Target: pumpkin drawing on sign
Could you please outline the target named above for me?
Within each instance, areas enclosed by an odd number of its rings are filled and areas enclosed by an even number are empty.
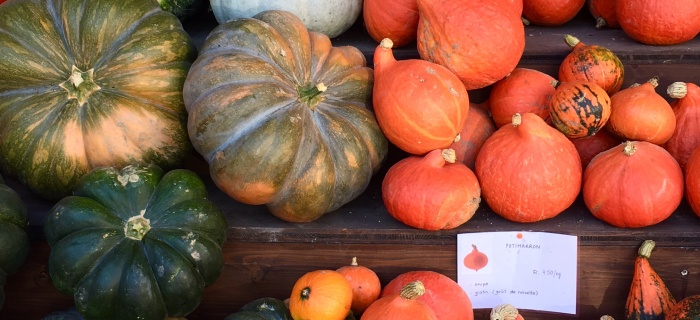
[[[488,256],[482,252],[478,250],[476,245],[472,244],[472,251],[466,255],[463,261],[465,267],[472,270],[477,271],[485,267],[488,263]]]

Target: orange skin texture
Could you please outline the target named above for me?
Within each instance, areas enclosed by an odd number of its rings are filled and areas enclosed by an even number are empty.
[[[696,18],[700,15],[700,2],[693,0],[680,0],[676,1],[658,0],[618,0],[616,4],[616,14],[621,28],[629,37],[644,44],[655,45],[670,45],[683,43],[692,40],[700,31],[700,19]]]
[[[381,292],[381,283],[375,272],[369,268],[361,265],[351,265],[353,264],[341,267],[335,271],[344,275],[349,282],[353,290],[353,296],[351,308],[353,314],[357,315],[361,314],[374,302],[378,299]]]
[[[594,18],[598,19],[600,18],[604,20],[605,24],[603,25],[595,25],[598,27],[614,28],[615,29],[620,28],[616,13],[616,4],[617,0],[587,0],[588,7],[589,11]]]
[[[655,90],[655,85],[649,82],[646,82],[636,87],[630,87],[619,91],[610,97],[612,108],[608,124],[608,129],[614,134],[623,140],[642,141],[648,141],[658,145],[662,145],[668,141],[674,133],[676,125],[676,118],[672,108],[668,102],[660,95]]]
[[[693,212],[700,217],[700,148],[696,148],[689,158],[687,162],[685,173],[685,196]]]
[[[307,273],[300,277],[293,287],[289,302],[289,308],[293,319],[302,320],[327,319],[328,320],[341,320],[345,319],[350,310],[352,301],[353,293],[351,286],[345,276],[338,272],[333,270],[316,270]],[[310,292],[307,298],[303,297],[303,290],[309,288]]]
[[[400,296],[400,291],[383,297],[379,299],[368,308],[362,315],[361,320],[402,320],[406,319],[427,320],[438,320],[435,311],[428,305],[424,302],[418,299],[407,299]]]
[[[622,141],[610,133],[606,130],[600,130],[594,135],[581,138],[571,139],[575,146],[580,156],[583,169],[585,169],[593,158],[600,153],[620,144]]]
[[[532,113],[524,113],[522,117],[522,123],[516,127],[512,124],[501,127],[485,142],[477,156],[475,172],[482,188],[482,197],[493,211],[507,220],[524,223],[535,222],[555,217],[572,205],[580,192],[582,173],[580,157],[573,143],[558,130],[550,126],[540,117]]]
[[[516,68],[509,75],[495,83],[492,87],[489,98],[491,109],[491,115],[497,127],[501,127],[511,123],[512,116],[516,113],[534,113],[546,120],[549,119],[549,105],[555,89],[552,85],[553,77],[547,74],[537,70],[526,68]]]
[[[454,150],[456,154],[456,161],[463,163],[472,170],[474,170],[475,159],[481,147],[488,137],[495,132],[496,126],[488,113],[478,106],[471,104],[468,115],[462,130],[459,133],[460,139],[452,144],[450,148]]]
[[[585,4],[586,0],[560,0],[556,1],[544,0],[523,0],[523,17],[529,20],[531,24],[541,26],[560,26],[573,19]]]
[[[655,319],[663,319],[663,315],[667,315],[676,303],[676,301],[661,278],[652,267],[647,257],[638,255],[636,259],[632,281],[628,297],[626,303],[626,315],[625,319]]]
[[[593,135],[603,128],[609,120],[611,113],[611,99],[603,88],[594,83],[582,80],[573,80],[575,81],[563,82],[558,85],[550,103],[550,118],[555,127],[565,134],[568,138],[581,138]]]
[[[564,82],[579,80],[587,81],[595,83],[605,90],[609,96],[619,91],[623,83],[624,77],[624,67],[618,57],[610,50],[604,47],[596,45],[588,45],[581,42],[573,46],[572,50],[565,58],[560,65],[558,75],[558,80]]]
[[[402,47],[415,41],[419,17],[417,4],[416,0],[395,0],[391,1],[385,0],[365,0],[363,3],[363,17],[365,26],[369,34],[375,41],[380,42],[383,38],[388,38],[392,40],[395,47]]]
[[[582,193],[585,205],[595,217],[614,226],[622,228],[638,228],[654,225],[668,218],[677,208],[682,200],[684,192],[684,183],[683,172],[674,158],[663,148],[654,144],[643,141],[636,141],[631,143],[636,147],[636,151],[631,155],[623,154],[625,144],[621,144],[601,153],[592,160],[584,172]]]
[[[700,295],[692,295],[684,298],[676,303],[676,305],[671,309],[670,313],[666,316],[665,320],[683,320],[697,318],[700,314]]]
[[[662,146],[678,161],[681,168],[685,170],[688,159],[692,153],[700,144],[700,87],[692,83],[686,83],[687,93],[685,97],[675,100],[670,104],[674,112],[676,120],[676,126],[673,133],[667,142]]]

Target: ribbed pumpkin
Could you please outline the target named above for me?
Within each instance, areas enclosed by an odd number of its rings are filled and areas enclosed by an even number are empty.
[[[316,270],[307,273],[298,278],[293,287],[289,302],[289,309],[293,319],[298,320],[313,320],[317,319],[332,320],[341,320],[345,319],[351,309],[353,293],[352,288],[345,276],[338,272],[333,270]]]
[[[227,316],[224,320],[292,320],[290,312],[284,301],[271,297],[262,297],[249,302],[242,306],[238,311]]]
[[[364,0],[362,14],[365,28],[374,41],[381,42],[384,38],[388,38],[392,41],[395,48],[402,47],[415,42],[417,35],[418,23],[419,17],[417,4],[417,0]]]
[[[579,80],[591,82],[596,84],[603,88],[608,95],[614,94],[621,88],[624,78],[624,67],[616,54],[609,49],[605,47],[597,45],[587,45],[568,33],[564,37],[567,44],[572,50],[564,59],[560,64],[558,75],[558,81],[565,82]]]
[[[400,274],[386,284],[382,291],[381,298],[398,293],[409,283],[415,281],[419,281],[424,285],[425,293],[417,299],[422,301],[432,308],[438,320],[474,320],[474,315],[471,300],[467,294],[458,283],[449,277],[435,271],[423,270],[415,270]]]
[[[211,177],[218,187],[231,197],[243,203],[258,205],[265,204],[274,215],[286,221],[299,222],[312,221],[352,200],[364,191],[372,176],[379,168],[388,151],[388,143],[381,131],[372,112],[368,109],[373,85],[373,71],[366,66],[365,56],[355,47],[332,47],[330,40],[322,34],[307,31],[302,22],[291,13],[280,11],[267,11],[251,19],[238,19],[217,26],[207,38],[187,78],[184,88],[185,104],[189,113],[188,129],[193,145],[209,164]]]
[[[596,24],[594,25],[598,28],[611,28],[616,29],[620,27],[617,17],[616,10],[616,4],[617,0],[587,0],[587,6],[591,15],[596,19]]]
[[[584,170],[593,158],[600,153],[620,144],[622,141],[610,133],[606,130],[600,130],[594,135],[581,138],[571,139],[577,150],[581,159],[582,167]]]
[[[659,0],[616,0],[616,14],[622,30],[631,38],[642,43],[650,45],[671,45],[683,43],[692,40],[700,31],[700,3],[695,0],[679,0],[675,1]]]
[[[484,109],[489,107],[475,104],[470,104],[469,112],[462,129],[459,133],[459,139],[453,143],[449,148],[455,151],[456,162],[463,163],[473,171],[476,157],[486,139],[497,129],[492,119]]]
[[[518,222],[534,222],[554,217],[570,207],[580,192],[582,171],[581,162],[576,149],[572,142],[560,132],[546,123],[541,117],[531,113],[515,114],[512,124],[501,127],[484,143],[476,159],[475,172],[482,189],[482,197],[494,212],[508,220]]]
[[[129,0],[121,1],[89,0],[21,0],[0,6],[0,89],[0,124],[0,163],[3,169],[43,197],[54,200],[67,195],[80,178],[92,168],[106,166],[124,166],[135,161],[151,162],[165,168],[180,166],[191,151],[185,125],[187,116],[182,99],[182,86],[191,63],[197,55],[194,44],[175,16],[160,9],[156,1]]]
[[[4,285],[7,276],[13,274],[18,271],[25,261],[29,252],[30,246],[29,238],[25,231],[29,221],[26,207],[18,193],[5,184],[0,175],[0,311],[4,303]]]
[[[684,298],[677,302],[671,310],[666,316],[665,320],[691,320],[700,319],[700,295],[692,295]]]
[[[380,128],[390,142],[402,150],[415,155],[422,155],[433,150],[449,147],[457,138],[463,126],[469,110],[469,99],[467,91],[458,78],[448,69],[440,65],[420,59],[395,60],[390,39],[384,39],[377,47],[374,54],[375,81],[373,91],[373,106]]]
[[[417,48],[420,58],[445,66],[459,77],[468,90],[484,88],[503,78],[515,69],[524,51],[525,44],[524,27],[519,15],[515,15],[514,11],[517,6],[507,0],[418,0],[419,20],[417,39]]]
[[[604,89],[594,83],[580,80],[576,80],[568,82],[560,82],[556,81],[552,84],[557,88],[550,102],[550,117],[553,124],[556,128],[570,138],[580,138],[590,136],[596,133],[608,122],[611,112],[611,99]]]
[[[696,215],[700,216],[700,148],[696,148],[691,154],[687,161],[684,173],[685,175],[685,196],[692,210]]]
[[[668,141],[674,133],[676,125],[676,118],[673,110],[668,101],[654,90],[658,85],[658,78],[653,78],[641,85],[635,84],[618,92],[610,97],[612,108],[608,128],[611,132],[623,140],[642,141],[647,141],[661,146]]]
[[[677,302],[661,278],[650,264],[649,259],[656,243],[652,240],[645,240],[640,246],[638,250],[638,255],[635,261],[632,283],[628,295],[625,308],[626,319],[664,320],[666,316]]]
[[[614,226],[622,228],[638,228],[654,225],[668,218],[678,207],[683,197],[684,187],[683,173],[675,159],[663,147],[644,141],[626,141],[626,142],[601,153],[591,161],[584,173],[582,191],[585,205],[595,217]]]
[[[512,117],[515,113],[535,113],[547,121],[550,116],[550,102],[555,91],[555,89],[552,83],[555,79],[550,75],[534,69],[520,67],[513,70],[509,75],[495,83],[492,87],[489,96],[491,115],[497,127],[501,127],[511,123]]]
[[[405,224],[412,227],[425,230],[434,230],[453,229],[463,224],[472,218],[478,208],[481,198],[481,191],[479,187],[479,182],[471,169],[461,162],[456,162],[453,149],[436,149],[423,156],[410,156],[401,160],[393,165],[387,172],[382,183],[382,198],[385,206],[390,215]]]
[[[526,23],[541,26],[560,26],[573,19],[585,4],[586,0],[560,0],[556,1],[544,0],[523,0],[523,17]]]
[[[413,281],[404,286],[400,292],[385,296],[373,303],[362,316],[360,320],[401,320],[405,319],[426,320],[439,320],[431,307],[424,302],[418,299],[425,294],[425,288],[420,281]]]
[[[692,83],[674,82],[667,89],[668,95],[675,100],[671,104],[676,120],[676,126],[674,131],[670,138],[663,146],[678,162],[682,169],[685,169],[687,161],[694,149],[700,146],[700,87]]]
[[[344,275],[352,287],[353,293],[351,308],[353,314],[360,315],[374,302],[378,299],[381,292],[381,283],[376,273],[371,269],[363,265],[359,265],[356,257],[353,257],[350,264],[340,267],[336,271]]]

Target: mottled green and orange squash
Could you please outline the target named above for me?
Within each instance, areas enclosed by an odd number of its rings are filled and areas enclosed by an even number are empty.
[[[129,0],[121,1],[91,0],[19,0],[0,5],[0,124],[0,163],[5,171],[45,198],[56,199],[68,194],[80,177],[93,168],[104,166],[124,166],[135,161],[153,162],[165,168],[180,166],[191,150],[186,131],[186,113],[182,98],[182,87],[189,68],[196,55],[195,46],[177,18],[159,7],[156,1]]]
[[[4,303],[4,286],[6,277],[17,272],[24,263],[27,257],[30,247],[29,237],[25,231],[29,221],[26,208],[18,193],[8,186],[4,184],[0,175],[0,311]]]
[[[209,34],[185,82],[184,91],[185,104],[189,113],[188,128],[193,145],[209,164],[211,177],[218,187],[235,200],[254,205],[265,204],[274,215],[286,221],[301,222],[312,221],[352,200],[364,191],[374,173],[378,171],[388,151],[388,142],[382,133],[373,112],[368,108],[372,98],[373,70],[367,67],[364,55],[353,46],[333,47],[328,37],[322,34],[308,31],[295,15],[283,11],[266,11],[252,18],[236,19],[218,26]]]
[[[631,286],[628,295],[625,308],[626,319],[645,320],[663,320],[677,302],[659,275],[652,267],[649,260],[656,243],[652,240],[645,240],[640,246],[638,250],[638,255],[635,261],[634,271]]]
[[[553,85],[557,88],[550,102],[550,116],[552,123],[555,127],[569,138],[580,138],[593,135],[601,129],[607,122],[610,116],[611,110],[611,99],[604,89],[594,83],[581,80],[566,82],[553,81]]]
[[[560,64],[558,74],[558,81],[565,82],[579,80],[592,82],[598,85],[604,89],[608,95],[612,95],[621,89],[624,78],[624,67],[622,63],[615,53],[606,47],[598,45],[591,45],[585,44],[575,37],[568,34],[564,36],[566,44],[573,50],[568,54]]]
[[[700,319],[700,295],[692,295],[684,298],[677,302],[667,315],[665,320],[696,320]]]

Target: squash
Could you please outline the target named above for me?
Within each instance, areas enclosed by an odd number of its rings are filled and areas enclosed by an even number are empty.
[[[284,301],[270,297],[263,297],[249,302],[242,306],[239,311],[229,315],[223,320],[292,320],[290,312]]]
[[[380,43],[384,38],[388,38],[392,41],[395,48],[402,47],[415,42],[417,35],[418,24],[419,18],[417,4],[417,0],[364,0],[362,14],[365,28],[372,39]]]
[[[639,247],[633,274],[632,282],[626,302],[625,311],[626,319],[663,320],[677,302],[664,282],[652,267],[649,261],[650,255],[656,243],[652,240],[645,240]]]
[[[676,125],[676,118],[673,110],[668,101],[658,94],[655,90],[658,85],[658,78],[654,77],[641,85],[635,84],[614,94],[610,98],[612,109],[610,115],[608,129],[622,140],[641,141],[647,141],[661,146],[668,141],[674,133]]]
[[[508,0],[418,0],[419,20],[417,38],[417,50],[421,58],[444,66],[456,74],[468,90],[484,88],[505,77],[516,68],[524,51],[525,43],[525,32],[520,16],[515,14],[519,6]]]
[[[523,0],[523,11],[522,15],[525,24],[530,24],[540,26],[545,26],[549,27],[560,26],[572,20],[585,5],[586,0],[560,0],[556,1],[542,0]]]
[[[685,197],[691,209],[696,215],[700,217],[700,147],[695,149],[694,149],[687,161],[684,173],[685,193]]]
[[[619,29],[620,27],[617,17],[616,10],[616,4],[617,0],[587,0],[587,5],[589,12],[596,20],[595,28],[604,28]]]
[[[362,11],[363,5],[362,0],[341,0],[337,1],[319,0],[238,0],[234,1],[226,0],[210,0],[211,9],[216,19],[220,24],[237,19],[254,17],[260,13],[269,10],[280,10],[290,12],[299,18],[307,29],[324,34],[330,38],[335,38],[349,29],[355,22]]]
[[[73,305],[67,309],[59,311],[55,311],[41,318],[41,320],[85,320],[77,311]]]
[[[548,122],[550,115],[550,103],[555,91],[555,87],[551,84],[555,79],[550,75],[534,69],[520,67],[513,70],[509,75],[495,83],[492,87],[489,95],[490,109],[493,120],[498,128],[511,123],[514,114],[535,113]]]
[[[682,169],[685,170],[688,159],[695,148],[700,147],[700,87],[692,83],[678,82],[673,82],[667,89],[668,96],[676,100],[670,103],[675,116],[676,124],[674,132],[669,139],[663,146],[678,162]]]
[[[432,308],[424,302],[417,299],[425,294],[425,288],[421,282],[417,280],[409,283],[403,287],[399,293],[395,293],[383,297],[371,305],[362,316],[360,320],[401,320],[405,319],[428,320],[437,320],[438,318]]]
[[[518,310],[511,304],[504,303],[497,305],[491,309],[490,316],[489,320],[524,320],[524,318],[520,315]]]
[[[205,0],[157,0],[161,8],[164,10],[172,13],[176,16],[182,21],[186,20],[191,17],[198,14],[203,11],[204,8],[208,8],[209,1]]]
[[[488,112],[488,106],[483,106],[479,104],[470,103],[469,111],[462,129],[459,133],[459,139],[451,144],[449,148],[455,151],[455,161],[463,163],[473,171],[476,157],[486,139],[496,131],[496,126]],[[487,100],[484,104],[488,104]]]
[[[26,207],[19,195],[11,188],[5,184],[0,175],[0,311],[4,303],[4,286],[7,276],[16,273],[26,260],[30,247],[30,242],[26,230],[29,221]]]
[[[336,271],[344,275],[352,287],[353,293],[351,308],[352,314],[362,314],[372,303],[378,299],[381,292],[381,283],[376,273],[371,269],[365,266],[358,264],[356,257],[353,257],[350,265],[346,265],[339,268]]]
[[[93,168],[108,166],[122,167],[136,161],[151,162],[167,169],[181,166],[192,151],[185,126],[187,114],[182,101],[182,87],[189,68],[196,55],[195,45],[176,17],[160,9],[155,1],[129,0],[121,1],[89,0],[64,0],[47,2],[42,0],[21,0],[0,7],[0,80],[0,123],[5,124],[0,132],[0,164],[4,170],[44,198],[56,200],[68,195],[80,177]]]
[[[579,154],[571,141],[556,129],[550,126],[540,117],[532,113],[514,114],[512,124],[501,127],[485,141],[476,159],[475,172],[482,189],[482,197],[493,212],[508,220],[522,223],[539,221],[555,217],[572,205],[580,192],[582,171]]]
[[[435,271],[423,270],[415,270],[402,273],[397,276],[384,286],[380,299],[389,296],[400,293],[405,286],[414,281],[420,281],[423,285],[425,289],[425,294],[421,295],[418,300],[424,302],[433,309],[438,320],[474,320],[474,314],[471,301],[467,294],[458,283],[451,278]]]
[[[668,320],[693,320],[700,319],[700,295],[693,295],[687,296],[676,303],[675,305],[667,315],[665,319]]]
[[[384,205],[391,216],[405,224],[414,228],[433,231],[453,229],[465,223],[472,218],[478,208],[481,201],[481,190],[476,175],[464,164],[456,161],[453,149],[436,149],[423,156],[410,156],[399,161],[390,167],[385,176],[382,183],[382,197]]]
[[[258,205],[266,204],[271,213],[283,220],[293,222],[306,222],[314,220],[354,199],[365,190],[373,174],[378,171],[388,151],[388,143],[369,107],[373,85],[373,70],[367,67],[364,55],[353,46],[332,47],[330,40],[322,34],[308,31],[299,19],[289,12],[267,11],[250,19],[238,19],[219,25],[209,34],[185,82],[183,94],[189,115],[188,130],[194,147],[208,163],[212,179],[221,190],[234,199],[245,204]]]
[[[564,59],[560,64],[558,74],[558,80],[562,82],[566,82],[578,80],[592,82],[603,88],[608,95],[612,95],[617,92],[621,88],[624,78],[624,66],[616,54],[609,49],[602,46],[585,44],[575,37],[567,33],[564,37],[567,44],[572,50]]]
[[[584,169],[586,168],[592,159],[600,153],[620,144],[623,142],[607,130],[600,130],[594,135],[581,138],[571,139],[578,152],[581,159],[582,167]]]
[[[373,106],[380,128],[390,142],[405,152],[415,155],[423,155],[433,150],[447,147],[457,139],[469,111],[469,99],[467,90],[458,78],[448,69],[438,64],[419,59],[396,60],[393,55],[393,42],[387,38],[378,45],[374,54],[375,81],[373,91]]]
[[[182,317],[193,311],[201,300],[204,288],[216,281],[224,266],[222,249],[227,233],[227,222],[222,212],[206,198],[206,187],[195,173],[185,169],[178,169],[167,172],[152,164],[133,164],[118,170],[113,167],[96,168],[83,177],[71,196],[60,199],[47,214],[44,229],[51,250],[48,261],[49,274],[56,289],[73,297],[78,311],[87,319],[154,319],[161,320],[167,317]]]
[[[680,0],[671,2],[664,0],[616,0],[616,13],[621,29],[631,38],[639,42],[650,45],[672,45],[684,43],[693,39],[700,31],[700,19],[696,19],[700,14],[700,4],[695,0]]]
[[[609,120],[611,112],[611,99],[604,89],[595,83],[583,80],[574,80],[567,82],[560,82],[556,81],[552,84],[557,88],[550,102],[550,117],[552,122],[555,127],[570,139],[581,138],[591,136],[597,133]]]
[[[353,292],[351,285],[344,275],[334,270],[316,270],[307,273],[298,278],[293,287],[289,302],[289,309],[293,319],[298,320],[313,320],[317,319],[332,320],[343,320],[351,311]]]
[[[662,147],[646,141],[626,141],[626,142],[601,153],[591,160],[584,173],[582,191],[584,203],[593,216],[611,225],[621,228],[639,228],[654,225],[668,218],[680,205],[684,192],[684,182],[682,170],[674,158]]]

